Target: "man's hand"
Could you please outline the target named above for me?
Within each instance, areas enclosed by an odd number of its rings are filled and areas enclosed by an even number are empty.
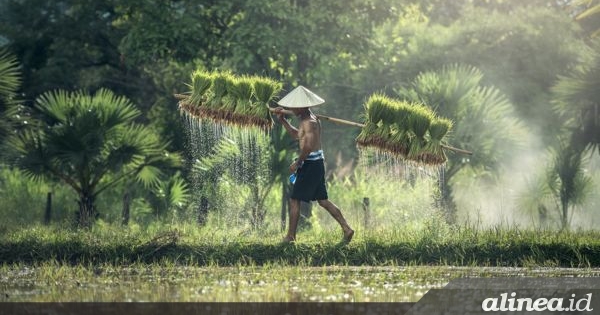
[[[273,108],[273,113],[277,116],[278,120],[283,121],[285,117],[285,114],[283,112],[284,108],[282,107],[278,107],[274,109]]]
[[[297,160],[290,164],[289,169],[291,173],[295,173],[299,167],[300,168],[302,165],[302,161],[298,160]]]

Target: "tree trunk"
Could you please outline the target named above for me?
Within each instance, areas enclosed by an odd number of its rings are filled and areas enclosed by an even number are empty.
[[[440,192],[438,200],[438,207],[444,211],[445,220],[449,224],[455,224],[457,219],[457,209],[455,204],[452,198],[452,190],[448,182],[448,177],[444,176],[439,180],[440,182],[439,186],[441,191]]]
[[[561,227],[562,230],[566,230],[569,228],[568,211],[568,204],[569,204],[567,200],[563,200],[561,203],[562,208]]]
[[[282,194],[281,199],[281,231],[285,231],[286,227],[286,220],[287,214],[289,210],[289,186],[286,180],[284,180],[286,179],[282,180],[281,190]]]
[[[198,207],[197,221],[198,225],[204,225],[206,222],[207,217],[209,208],[209,200],[204,196],[200,196],[200,201]]]
[[[257,229],[263,224],[264,220],[263,208],[260,202],[260,193],[258,183],[253,183],[251,188],[252,192],[252,203],[251,207],[252,211],[252,225],[253,229]]]
[[[52,203],[52,194],[53,193],[49,192],[47,194],[47,199],[44,218],[44,223],[45,225],[49,225],[51,221]]]
[[[79,206],[78,219],[78,226],[84,228],[90,228],[97,215],[95,211],[94,204],[94,198],[91,193],[86,192],[80,193],[80,199],[78,202]]]
[[[548,226],[547,212],[548,212],[547,208],[543,205],[539,205],[538,208],[538,216],[540,224],[540,228],[547,228]]]
[[[370,198],[366,197],[364,197],[362,203],[363,212],[364,216],[364,229],[365,231],[369,231],[370,219]]]
[[[126,191],[123,197],[123,201],[122,218],[122,224],[123,226],[127,226],[129,222],[130,218],[130,211],[131,197],[129,191]]]

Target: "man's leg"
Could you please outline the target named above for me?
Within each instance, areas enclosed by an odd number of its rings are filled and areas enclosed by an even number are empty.
[[[290,204],[289,223],[288,232],[286,236],[283,241],[286,242],[294,242],[296,238],[296,232],[299,219],[300,205],[300,200],[294,199],[290,199]]]
[[[342,214],[340,209],[337,206],[327,199],[317,201],[319,205],[327,210],[335,220],[339,223],[343,230],[344,236],[343,240],[346,242],[350,242],[354,234],[354,232],[348,224]]]

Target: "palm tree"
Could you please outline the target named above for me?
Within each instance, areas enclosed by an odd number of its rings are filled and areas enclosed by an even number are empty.
[[[36,180],[46,177],[58,180],[71,187],[79,197],[78,223],[80,227],[90,227],[98,213],[94,207],[95,201],[99,194],[123,180],[129,178],[134,178],[147,185],[154,184],[159,180],[163,168],[176,166],[179,162],[179,155],[167,153],[165,149],[167,144],[162,141],[146,127],[134,122],[141,112],[128,100],[104,88],[91,95],[81,92],[54,91],[45,93],[35,100],[34,113],[30,122],[33,128],[24,129],[9,139],[10,144],[17,154],[12,161],[28,175]]]
[[[10,124],[8,122],[9,120],[5,118],[8,110],[15,105],[15,98],[21,82],[18,63],[15,57],[6,51],[0,49],[0,142],[3,142],[4,138],[8,135],[11,128]]]
[[[450,183],[453,177],[461,170],[466,167],[470,167],[480,173],[498,174],[504,162],[509,161],[524,135],[525,131],[524,127],[514,115],[512,106],[505,96],[497,89],[493,87],[486,87],[481,84],[483,73],[475,67],[455,64],[436,71],[426,72],[419,75],[408,88],[402,88],[398,90],[399,96],[413,102],[419,102],[430,106],[443,117],[448,117],[454,121],[454,128],[451,132],[452,143],[458,147],[468,149],[476,154],[468,158],[457,155],[449,155],[445,169],[445,173],[441,180],[441,200],[442,206],[447,212],[447,220],[452,223],[455,219],[456,210],[452,195]]]
[[[555,109],[564,121],[570,137],[568,145],[562,145],[555,154],[554,167],[549,175],[552,190],[554,194],[560,198],[562,211],[561,222],[562,228],[567,228],[570,221],[569,209],[583,203],[586,192],[592,184],[590,179],[584,174],[581,165],[587,152],[600,154],[600,88],[600,54],[598,50],[600,46],[600,39],[596,39],[591,42],[592,47],[590,61],[575,69],[570,75],[561,77],[552,89],[554,100]],[[595,10],[600,10],[600,4],[597,4]]]
[[[560,221],[562,230],[569,227],[573,213],[573,208],[583,204],[592,186],[592,182],[590,177],[586,175],[582,166],[583,160],[582,152],[565,143],[561,143],[557,150],[553,153],[554,159],[551,167],[548,173],[548,184],[551,192],[560,202]]]
[[[559,139],[556,146],[549,150],[550,163],[544,166],[544,172],[536,175],[529,183],[528,187],[518,195],[520,208],[538,216],[540,227],[548,227],[550,223],[555,223],[563,230],[568,229],[575,211],[586,203],[587,197],[593,190],[592,178],[586,174],[584,167],[586,158],[583,153],[577,150],[567,141]]]
[[[566,121],[568,126],[571,130],[572,138],[571,142],[573,146],[579,147],[578,151],[589,150],[593,152],[597,150],[600,154],[600,54],[597,49],[600,49],[600,39],[596,39],[592,44],[593,52],[591,58],[591,62],[585,64],[575,70],[568,76],[560,77],[557,83],[552,89],[554,96],[555,109]]]

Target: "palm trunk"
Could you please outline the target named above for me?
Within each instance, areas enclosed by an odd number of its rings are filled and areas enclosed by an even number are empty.
[[[122,226],[127,226],[129,222],[130,218],[130,213],[131,197],[129,191],[127,190],[124,195],[123,198],[122,220]]]
[[[207,219],[209,208],[209,200],[205,196],[201,196],[200,199],[197,211],[197,221],[198,225],[202,226],[205,225]]]
[[[84,228],[90,228],[92,224],[96,217],[94,205],[94,196],[90,193],[86,191],[80,192],[80,199],[78,202],[79,206],[78,221],[78,226]]]
[[[568,212],[568,208],[569,204],[568,200],[563,199],[561,202],[562,211],[561,222],[561,229],[563,230],[567,230],[569,227]]]
[[[440,190],[438,202],[438,207],[444,211],[444,215],[445,219],[448,224],[455,224],[457,220],[457,208],[455,203],[452,197],[452,190],[449,184],[450,176],[446,175],[439,179],[439,188]]]
[[[49,192],[47,194],[47,199],[44,218],[44,223],[45,225],[49,225],[51,221],[52,205],[52,194],[53,193]]]

